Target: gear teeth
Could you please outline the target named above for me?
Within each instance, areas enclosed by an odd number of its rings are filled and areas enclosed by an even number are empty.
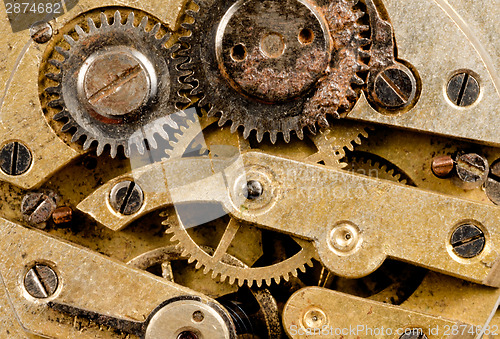
[[[357,29],[362,32],[366,32],[370,30],[370,26],[369,25],[365,25],[359,24],[355,26],[357,27]]]
[[[61,86],[56,86],[58,87],[49,87],[44,90],[49,94],[60,94],[61,92]]]
[[[66,42],[71,46],[69,47],[74,47],[76,43],[76,42],[72,37],[68,35],[64,35],[63,37]]]
[[[92,145],[94,142],[96,140],[88,137],[87,138],[84,143],[83,148],[84,150],[88,150]]]
[[[227,277],[229,278],[229,283],[230,285],[234,285],[235,281],[236,281],[236,277],[231,276]]]
[[[275,144],[277,141],[277,137],[278,135],[276,131],[273,131],[269,132],[270,136],[270,140],[272,144]],[[259,142],[260,142],[263,140],[261,139]]]
[[[101,12],[100,15],[101,26],[100,26],[101,28],[107,26],[109,26],[109,22],[107,17],[104,12]]]
[[[362,46],[366,46],[371,44],[372,42],[372,40],[367,38],[360,38],[358,41],[361,47]]]
[[[357,72],[363,72],[368,71],[370,70],[369,66],[365,65],[367,64],[362,63],[358,63],[357,68]]]
[[[62,99],[55,99],[57,100],[53,100],[48,103],[48,106],[52,108],[63,107],[64,107],[64,103]]]
[[[361,86],[365,84],[365,81],[357,75],[355,75],[351,78],[351,82],[359,86]],[[350,89],[351,91],[353,90],[351,89]]]
[[[261,143],[264,137],[264,133],[266,133],[260,130],[257,130],[257,140],[260,144]]]
[[[360,57],[367,59],[371,58],[371,54],[367,51],[360,49],[359,52]]]
[[[158,22],[152,29],[150,32],[151,35],[156,36],[160,30],[161,26],[160,22],[159,24]]]
[[[195,267],[196,270],[199,270],[202,266],[201,262],[197,261],[199,262],[196,262]]]
[[[291,140],[291,135],[290,130],[284,130],[283,135],[283,137],[286,143],[289,143]]]
[[[134,27],[134,22],[135,16],[134,12],[131,12],[128,16],[126,21],[126,25],[131,26],[129,27]]]
[[[138,151],[140,155],[144,155],[145,153],[145,145],[142,138],[141,139],[133,143],[135,144]]]
[[[145,31],[146,31],[146,29],[148,21],[148,17],[146,16],[144,16],[141,21],[138,27],[140,30]]]
[[[67,118],[67,112],[63,111],[65,110],[59,112],[52,118],[57,121],[61,120],[65,118]]]
[[[72,137],[71,142],[76,142],[85,134],[79,129],[77,129],[77,130],[73,136]]]
[[[318,123],[321,128],[327,128],[329,127],[329,123],[325,116],[321,116],[320,118],[319,116]],[[338,113],[337,114],[338,116]]]
[[[238,128],[240,125],[240,124],[234,121],[233,122],[230,128],[231,133],[235,133],[238,129]]]
[[[112,159],[116,158],[118,151],[118,147],[122,146],[121,144],[117,146],[115,144],[115,147],[111,147],[110,154],[110,155]]]
[[[64,125],[61,129],[63,132],[68,132],[70,129],[75,128],[77,127],[73,121],[70,121],[65,124]]]
[[[47,73],[46,76],[49,79],[57,82],[61,82],[62,80],[62,74],[60,73],[54,74],[56,73]]]
[[[87,22],[89,29],[89,33],[96,33],[98,30],[94,21],[90,18],[89,19],[88,17]]]
[[[63,66],[62,62],[59,61],[54,59],[50,59],[48,62],[52,65],[58,68],[58,69],[62,69],[63,67]]]
[[[98,157],[99,156],[104,152],[105,147],[107,144],[108,143],[98,142],[96,153]]]
[[[122,17],[120,11],[118,10],[116,10],[114,14],[114,20],[113,25],[117,25],[118,26],[122,25],[121,20],[122,22]]]
[[[304,139],[304,133],[303,128],[299,128],[301,129],[296,130],[296,134],[299,139],[302,140]]]
[[[75,28],[75,30],[78,35],[80,39],[83,38],[85,38],[88,34],[80,27],[82,26],[76,25]]]
[[[316,125],[311,125],[307,126],[308,129],[311,134],[316,135],[317,133],[317,129]]]
[[[355,11],[354,14],[354,21],[358,21],[366,15],[366,13],[362,11]]]

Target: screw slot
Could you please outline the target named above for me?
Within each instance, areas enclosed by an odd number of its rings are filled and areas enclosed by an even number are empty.
[[[24,278],[24,286],[26,290],[32,297],[40,299],[47,298],[54,294],[58,286],[58,279],[57,275],[53,269],[46,265],[40,264],[35,264],[26,274]]]
[[[447,88],[447,94],[450,100],[454,104],[459,107],[465,107],[473,105],[477,101],[479,97],[480,91],[480,87],[478,82],[476,78],[468,72],[460,72],[452,77],[449,82]]]
[[[19,142],[15,141],[7,144],[0,149],[0,167],[3,172],[8,175],[14,176],[18,176],[23,174],[27,172],[31,165],[32,161],[32,155],[29,149],[23,144]]]
[[[111,191],[110,196],[110,203],[114,210],[119,213],[125,215],[131,215],[137,213],[143,205],[144,198],[144,194],[140,186],[136,184],[132,181],[121,181],[114,186]]]
[[[454,253],[459,256],[463,258],[469,259],[478,256],[484,249],[486,240],[483,231],[478,227],[474,225],[470,224],[463,224],[456,229],[453,233],[451,237],[450,242],[453,248]]]
[[[234,61],[239,62],[241,62],[245,60],[247,56],[247,54],[246,47],[242,44],[236,44],[231,50],[231,57]]]

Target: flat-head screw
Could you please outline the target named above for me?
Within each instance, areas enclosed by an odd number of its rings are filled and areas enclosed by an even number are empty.
[[[475,257],[481,253],[485,246],[486,241],[485,236],[482,230],[478,227],[472,224],[467,223],[460,226],[454,231],[451,237],[450,242],[453,248],[453,251],[459,256],[463,258],[471,258]]]
[[[112,189],[110,193],[110,203],[115,211],[124,215],[130,215],[134,214],[138,212],[142,206],[144,201],[144,195],[142,189],[136,184],[132,181],[126,180],[128,181],[122,181],[116,184]]]
[[[454,178],[454,182],[457,186],[462,188],[466,190],[470,190],[475,189],[481,187],[485,183],[489,173],[489,165],[487,159],[477,154],[473,153],[465,154],[458,157],[455,162],[456,173],[456,177]]]
[[[451,102],[460,107],[465,107],[469,106],[473,104],[478,100],[480,92],[480,87],[478,82],[476,78],[467,72],[462,72],[453,76],[450,80],[447,87],[447,94]]]
[[[4,173],[8,175],[15,176],[21,175],[28,171],[31,165],[32,161],[32,155],[29,149],[23,144],[19,142],[15,141],[7,144],[0,149],[0,168]]]
[[[416,91],[416,81],[412,72],[401,64],[400,66],[390,66],[378,74],[375,79],[374,86],[374,96],[377,102],[383,107],[387,109],[398,109],[406,107],[415,99]]]
[[[38,43],[42,44],[47,42],[52,38],[53,34],[53,30],[50,24],[46,22],[41,21],[34,23],[30,28],[30,35],[33,40]]]
[[[57,275],[53,269],[46,265],[40,264],[35,264],[27,273],[24,278],[24,286],[26,290],[32,297],[37,298],[46,298],[52,296],[55,292],[58,286],[58,279]]]
[[[21,212],[25,221],[31,225],[40,228],[45,228],[45,222],[49,220],[57,206],[56,202],[57,198],[56,194],[52,192],[33,192],[25,195],[22,201],[21,206]]]
[[[500,206],[500,159],[499,159],[493,163],[490,169],[490,173],[485,186],[487,195],[492,202]]]
[[[86,71],[84,78],[83,87],[85,95],[89,103],[98,114],[105,116],[118,117],[126,115],[137,110],[149,99],[151,90],[151,80],[149,74],[141,63],[139,59],[127,50],[121,51],[114,51],[100,55],[91,60],[89,68]]]

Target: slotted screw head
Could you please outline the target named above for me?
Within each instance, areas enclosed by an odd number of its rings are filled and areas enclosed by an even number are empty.
[[[475,189],[481,187],[485,183],[489,173],[489,165],[487,160],[483,157],[477,154],[473,153],[465,154],[459,156],[456,160],[456,178],[454,178],[454,183],[458,186],[466,190],[470,190]]]
[[[126,215],[130,215],[134,214],[138,212],[142,206],[144,201],[144,195],[142,189],[136,184],[132,181],[126,180],[128,181],[122,181],[116,184],[112,189],[110,193],[110,203],[114,210],[119,213]]]
[[[469,106],[473,104],[478,100],[480,93],[480,87],[478,82],[476,78],[467,72],[461,72],[461,73],[454,75],[450,80],[447,87],[447,93],[449,98],[451,102],[460,107],[465,107]]]
[[[481,229],[475,225],[469,224],[465,224],[460,226],[453,232],[450,242],[453,247],[453,251],[459,256],[463,258],[471,258],[475,257],[481,253],[485,246],[486,241],[485,236]]]
[[[30,35],[32,39],[36,42],[41,44],[47,42],[51,39],[53,35],[53,31],[52,27],[49,23],[41,21],[34,23],[30,28]]]
[[[26,290],[32,297],[37,298],[46,298],[52,296],[55,292],[58,286],[58,279],[57,275],[53,269],[46,265],[40,264],[35,264],[26,274],[24,278],[24,286]]]
[[[32,161],[32,155],[29,149],[25,145],[17,141],[9,143],[2,147],[0,151],[0,168],[4,173],[8,175],[15,176],[21,175],[28,171],[31,165]]]
[[[500,159],[499,159],[493,163],[491,167],[489,176],[485,185],[486,193],[490,200],[497,205],[500,205]]]
[[[415,100],[416,90],[416,81],[412,72],[406,67],[402,65],[395,66],[391,66],[379,73],[375,79],[374,86],[374,96],[379,104],[388,109],[398,109],[406,107]]]
[[[45,226],[44,222],[48,221],[54,211],[57,207],[56,201],[58,196],[53,192],[32,192],[27,194],[26,194],[22,201],[21,206],[21,212],[26,222],[33,226],[37,226],[39,228],[44,228]]]

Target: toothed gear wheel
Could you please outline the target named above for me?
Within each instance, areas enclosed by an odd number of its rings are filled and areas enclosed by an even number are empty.
[[[244,226],[234,219],[231,218],[217,248],[214,253],[204,250],[203,246],[198,245],[181,223],[165,221],[164,224],[171,226],[165,231],[173,236],[171,240],[182,253],[182,256],[187,257],[189,263],[195,263],[197,269],[203,268],[205,275],[212,271],[212,278],[216,280],[217,276],[223,283],[227,279],[230,284],[236,283],[240,286],[246,285],[250,287],[255,284],[259,287],[264,284],[271,285],[272,281],[279,283],[282,279],[288,281],[291,276],[297,276],[299,271],[305,272],[307,266],[312,266],[312,260],[316,254],[315,248],[312,242],[298,239],[293,239],[301,248],[298,252],[282,261],[264,266],[254,267],[246,267],[235,261],[227,260],[226,251],[239,228]]]
[[[87,19],[88,32],[79,25],[74,26],[75,34],[68,34],[63,37],[70,46],[69,50],[56,45],[55,50],[65,58],[61,61],[52,58],[49,62],[61,70],[58,74],[46,74],[47,78],[58,82],[58,86],[46,88],[46,92],[59,97],[49,102],[49,106],[63,109],[52,118],[65,121],[62,131],[72,133],[72,143],[84,138],[83,147],[85,151],[97,143],[97,154],[101,155],[107,146],[113,159],[121,148],[125,156],[129,157],[134,144],[141,155],[147,147],[157,148],[156,134],[169,141],[170,135],[185,118],[185,114],[176,107],[176,103],[190,101],[178,94],[182,90],[190,90],[190,85],[180,83],[179,78],[187,74],[178,69],[179,64],[186,62],[185,58],[173,58],[172,53],[178,49],[177,45],[168,49],[165,45],[172,35],[168,32],[164,34],[159,22],[150,31],[148,22],[158,22],[144,13],[137,11],[137,21],[142,16],[140,24],[136,25],[136,14],[132,10],[123,24],[120,11],[116,11],[111,22],[103,11],[100,15],[100,27],[91,18]]]
[[[320,127],[328,127],[327,115],[338,117],[352,108],[360,94],[354,88],[365,83],[358,73],[368,69],[361,59],[368,54],[362,47],[370,42],[361,35],[370,28],[359,21],[366,14],[355,7],[357,1],[341,0],[302,0],[194,0],[200,10],[188,12],[194,19],[194,23],[185,25],[193,34],[182,39],[191,46],[186,52],[191,61],[184,66],[194,73],[185,81],[198,84],[191,93],[202,96],[199,106],[209,106],[209,116],[220,116],[220,126],[231,120],[232,133],[243,125],[243,137],[248,138],[255,129],[258,143],[263,140],[264,134],[269,133],[271,142],[275,143],[280,133],[286,142],[290,141],[292,131],[302,140],[305,126],[315,133],[317,123]]]
[[[374,154],[360,151],[354,151],[346,155],[346,167],[343,169],[348,171],[380,179],[393,181],[412,186],[416,186],[414,182],[404,171],[388,160]]]

